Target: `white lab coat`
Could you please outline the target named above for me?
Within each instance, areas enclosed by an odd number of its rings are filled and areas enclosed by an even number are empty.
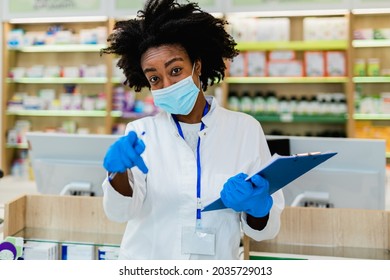
[[[107,179],[103,183],[104,196],[103,201],[105,212],[109,219],[127,223],[120,250],[120,259],[238,259],[241,228],[249,236],[258,241],[275,238],[280,228],[280,215],[284,207],[284,198],[281,190],[273,194],[273,204],[267,226],[261,231],[254,230],[247,225],[245,213],[238,213],[230,209],[206,212],[202,212],[202,226],[216,229],[216,254],[212,256],[208,255],[199,255],[181,254],[181,232],[183,226],[195,226],[197,201],[196,196],[196,184],[197,176],[196,159],[194,153],[178,133],[177,128],[170,114],[162,112],[157,115],[136,120],[128,124],[126,132],[134,130],[139,134],[145,130],[143,138],[146,148],[142,156],[150,171],[145,175],[136,168],[131,169],[134,176],[133,197],[122,196],[111,187]],[[246,114],[227,110],[219,106],[214,98],[208,97],[211,108],[207,115],[202,118],[206,128],[200,132],[201,144],[200,152],[202,173],[201,178],[201,199],[204,206],[220,197],[220,192],[227,179],[241,172],[249,174],[255,172],[271,157],[263,131],[258,121]]]

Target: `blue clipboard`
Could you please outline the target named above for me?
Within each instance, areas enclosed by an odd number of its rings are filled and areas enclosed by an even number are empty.
[[[269,181],[270,193],[271,194],[282,188],[299,177],[303,175],[320,164],[329,159],[337,154],[337,152],[328,152],[324,153],[316,152],[314,153],[298,154],[290,156],[281,156],[275,153],[268,164],[259,171],[249,176],[246,180],[249,180],[253,175],[258,174]],[[223,209],[227,208],[222,201],[220,198],[208,205],[202,210],[203,212]]]

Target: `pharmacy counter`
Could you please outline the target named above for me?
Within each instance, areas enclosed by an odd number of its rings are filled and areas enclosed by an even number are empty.
[[[257,242],[246,236],[244,238],[244,259],[287,258],[309,259],[336,258],[371,259],[384,260],[390,260],[390,212],[378,210],[346,209],[331,208],[287,207],[282,214],[281,228],[277,237],[272,240]]]
[[[9,236],[13,236],[22,237],[26,240],[31,241],[69,243],[102,246],[111,246],[118,247],[120,243],[125,227],[125,223],[116,223],[107,219],[102,206],[102,197],[72,196],[40,195],[24,195],[5,204],[4,231],[4,237]]]
[[[272,240],[257,242],[244,235],[244,259],[267,259],[271,258],[298,259],[349,258],[386,260],[390,259],[390,211],[353,209],[286,207],[281,216],[281,228],[277,237]],[[126,224],[112,222],[106,218],[102,205],[102,197],[65,196],[41,195],[24,195],[5,204],[4,231],[4,236],[21,236],[26,240],[43,242],[47,241],[60,243],[64,242],[68,243],[118,247],[125,228]]]

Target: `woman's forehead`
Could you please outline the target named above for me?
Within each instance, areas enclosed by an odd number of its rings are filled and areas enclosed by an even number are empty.
[[[141,65],[143,66],[147,64],[164,63],[171,60],[172,59],[176,58],[180,58],[184,61],[189,60],[188,54],[187,53],[184,48],[179,45],[162,45],[160,46],[148,48],[141,57]]]

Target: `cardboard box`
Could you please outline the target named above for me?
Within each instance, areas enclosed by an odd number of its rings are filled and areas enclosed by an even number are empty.
[[[344,17],[306,17],[303,21],[304,36],[304,40],[313,41],[318,41],[322,40],[326,41],[341,40],[348,40],[348,28],[347,19]]]
[[[285,60],[283,61],[289,60],[293,60],[296,58],[296,54],[295,51],[287,50],[275,50],[269,52],[269,60]]]
[[[320,51],[306,51],[304,54],[304,62],[305,76],[310,77],[324,77],[325,75],[325,63],[324,52]]]
[[[325,54],[326,75],[326,76],[333,77],[343,77],[347,75],[346,56],[344,51],[326,51]]]
[[[303,64],[302,62],[297,60],[292,60],[294,61],[269,61],[268,64],[268,75],[271,77],[302,77],[303,75]]]
[[[267,64],[266,53],[261,51],[248,51],[246,55],[246,62],[247,68],[245,72],[247,73],[247,76],[262,76],[260,77],[266,76],[266,70]]]
[[[236,77],[242,77],[247,76],[246,57],[246,53],[241,53],[235,57],[229,64],[228,73],[229,71],[229,76]]]

